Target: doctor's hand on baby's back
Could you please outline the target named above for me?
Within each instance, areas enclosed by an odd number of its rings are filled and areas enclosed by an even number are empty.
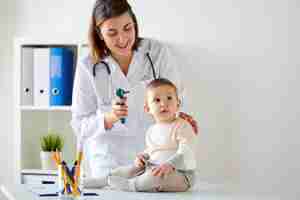
[[[193,129],[195,134],[197,135],[199,132],[198,124],[196,120],[190,115],[187,114],[183,112],[179,112],[179,117],[187,121],[188,122],[189,122]]]

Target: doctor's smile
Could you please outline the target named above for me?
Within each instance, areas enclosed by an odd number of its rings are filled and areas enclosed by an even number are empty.
[[[135,42],[136,33],[135,32],[134,23],[128,12],[125,13],[119,16],[108,19],[97,25],[98,30],[99,28],[100,37],[103,41],[104,39],[107,46],[110,50],[112,54],[112,55],[117,54],[125,56],[127,55],[131,55],[132,53],[132,48]]]

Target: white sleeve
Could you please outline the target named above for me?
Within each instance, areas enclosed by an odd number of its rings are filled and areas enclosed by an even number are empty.
[[[149,155],[150,155],[151,151],[150,153],[151,149],[150,148],[151,146],[149,138],[152,132],[153,128],[153,126],[150,126],[147,130],[145,136],[145,143],[146,147],[144,151],[142,152]]]
[[[187,101],[185,93],[185,88],[182,80],[181,73],[181,69],[179,65],[180,62],[176,62],[176,57],[172,51],[172,49],[166,45],[164,45],[159,48],[157,48],[154,52],[154,58],[156,58],[153,65],[158,67],[157,71],[159,72],[159,76],[162,78],[166,78],[173,82],[176,85],[178,92],[179,97],[181,101],[181,104],[180,111],[185,112],[188,110],[187,107]]]
[[[93,84],[92,76],[87,69],[86,64],[82,62],[79,65],[76,70],[75,78],[74,82],[72,104],[72,116],[71,125],[74,131],[77,136],[77,140],[79,147],[77,148],[82,148],[83,144],[87,138],[95,136],[99,134],[104,134],[106,131],[104,125],[104,113],[97,108],[97,98]]]
[[[196,142],[196,135],[195,135],[191,126],[185,122],[184,123],[181,127],[177,129],[176,134],[176,139],[178,142],[178,148],[175,154],[167,160],[167,162],[174,166],[176,169],[191,170],[195,169],[196,167],[196,158],[195,154]]]

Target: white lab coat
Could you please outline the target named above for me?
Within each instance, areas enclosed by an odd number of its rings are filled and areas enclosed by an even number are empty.
[[[71,126],[76,134],[78,145],[83,143],[84,149],[84,153],[90,169],[89,175],[95,177],[107,174],[111,169],[121,165],[126,165],[132,163],[137,153],[144,150],[145,136],[146,130],[153,122],[150,116],[144,112],[143,108],[144,102],[144,97],[145,83],[153,79],[153,75],[150,62],[146,55],[149,51],[157,76],[167,78],[176,84],[178,88],[180,96],[183,102],[183,93],[184,89],[181,82],[179,69],[174,56],[172,56],[168,47],[152,39],[143,39],[138,48],[134,53],[127,76],[123,74],[117,62],[110,56],[104,59],[108,64],[111,70],[111,81],[104,65],[99,63],[96,67],[96,77],[93,76],[93,66],[89,57],[87,56],[80,61],[76,70],[73,93],[72,114]],[[131,92],[128,95],[128,115],[124,125],[119,122],[116,123],[111,130],[105,130],[104,125],[104,113],[111,110],[111,100],[109,97],[109,85],[111,83],[113,94],[117,88],[122,88]],[[115,98],[115,93],[112,97]]]

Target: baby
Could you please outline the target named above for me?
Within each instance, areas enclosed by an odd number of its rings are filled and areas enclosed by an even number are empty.
[[[179,110],[180,105],[180,101],[177,94],[177,90],[175,85],[167,79],[160,78],[154,80],[147,85],[146,90],[145,107],[145,112],[151,114],[156,123],[149,128],[146,134],[146,148],[143,153],[138,154],[133,165],[119,167],[111,171],[110,175],[104,179],[95,180],[99,186],[103,186],[108,185],[115,189],[127,191],[160,192],[182,192],[187,190],[193,185],[196,167],[195,150],[196,137],[190,124],[176,115]]]

